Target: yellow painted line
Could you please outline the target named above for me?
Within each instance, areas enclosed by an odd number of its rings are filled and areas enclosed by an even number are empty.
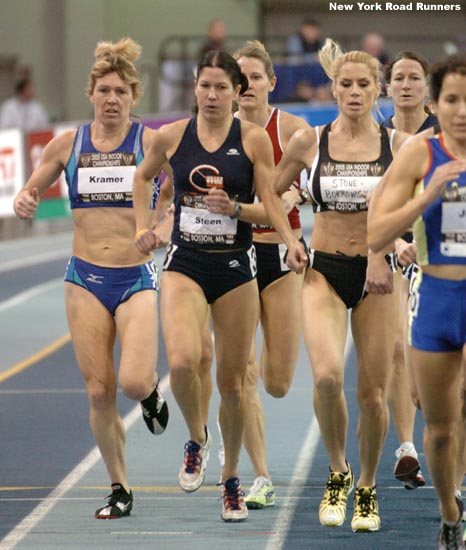
[[[71,341],[70,333],[68,333],[25,360],[15,365],[6,371],[0,374],[0,383],[25,370],[41,360],[55,352]]]

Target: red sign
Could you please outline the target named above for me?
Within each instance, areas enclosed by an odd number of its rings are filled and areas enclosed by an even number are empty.
[[[28,132],[26,136],[27,140],[27,151],[29,175],[39,166],[43,151],[48,142],[53,138],[54,134],[52,130],[48,131],[34,132]],[[58,179],[46,190],[41,199],[54,198],[59,198],[61,195],[60,190],[59,181]]]

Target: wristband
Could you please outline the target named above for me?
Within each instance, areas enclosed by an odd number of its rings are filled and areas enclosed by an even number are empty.
[[[143,234],[149,231],[149,229],[145,228],[146,229],[142,229],[138,231],[137,231],[134,237],[134,240],[138,240]]]
[[[237,219],[241,215],[242,209],[241,203],[239,202],[235,199],[235,202],[234,211],[233,215],[229,215],[230,219]]]

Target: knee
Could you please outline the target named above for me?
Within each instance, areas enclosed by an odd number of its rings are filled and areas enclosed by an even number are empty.
[[[341,376],[335,372],[330,371],[323,371],[318,373],[314,373],[314,390],[322,397],[332,398],[340,395],[343,389],[343,381]]]
[[[195,376],[198,375],[199,367],[199,362],[195,362],[192,358],[186,357],[176,357],[169,360],[170,379],[172,383],[173,382],[182,384],[185,383],[190,383]]]
[[[446,423],[444,424],[426,425],[428,435],[429,435],[431,450],[435,452],[443,449],[451,444],[455,440],[457,433],[457,423]]]
[[[236,408],[241,405],[244,393],[240,381],[230,380],[232,381],[226,381],[218,382],[218,387],[220,395],[223,401],[228,403],[231,406]]]
[[[270,395],[275,398],[283,398],[288,392],[291,383],[287,380],[282,378],[278,379],[277,378],[264,376],[264,380],[263,381],[266,392]]]
[[[116,384],[105,384],[99,381],[95,380],[87,383],[87,390],[90,407],[97,411],[102,411],[114,405],[116,400]]]
[[[141,401],[147,397],[151,393],[152,389],[152,384],[143,380],[136,380],[120,380],[120,386],[124,395],[129,399],[137,401]]]
[[[386,398],[385,394],[381,388],[372,388],[358,393],[358,401],[360,410],[366,412],[372,416],[377,417],[386,409],[387,405]]]

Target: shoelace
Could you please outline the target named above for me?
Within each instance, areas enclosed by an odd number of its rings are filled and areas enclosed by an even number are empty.
[[[266,483],[263,479],[256,479],[253,484],[253,485],[250,490],[250,494],[256,494],[260,492]]]
[[[202,459],[199,452],[201,447],[196,443],[192,441],[190,441],[185,444],[185,472],[191,474],[199,472]]]
[[[340,492],[343,488],[344,490],[345,482],[342,480],[339,481],[333,480],[327,482],[327,489],[329,493],[328,500],[330,505],[335,505],[339,502]]]
[[[241,490],[240,486],[236,486],[232,488],[228,488],[224,485],[223,500],[224,500],[225,508],[233,510],[240,510],[240,499],[244,496],[244,492]]]
[[[119,502],[126,504],[129,502],[129,497],[128,497],[126,492],[122,489],[116,489],[118,490],[115,490],[105,498],[108,499],[108,506],[114,506]]]
[[[367,517],[374,509],[374,498],[372,493],[366,495],[366,494],[358,496],[358,507],[360,511],[360,515],[363,517]]]

